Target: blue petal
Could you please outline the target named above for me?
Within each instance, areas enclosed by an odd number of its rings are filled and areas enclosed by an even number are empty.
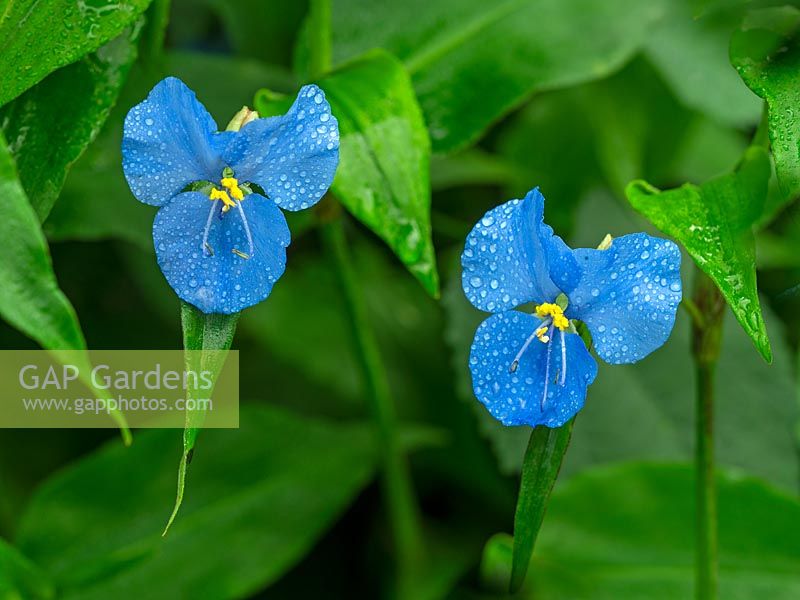
[[[544,198],[536,187],[522,200],[512,200],[487,212],[468,235],[461,259],[462,267],[462,287],[467,297],[476,308],[489,312],[503,312],[528,302],[540,303],[553,301],[559,292],[549,277],[548,260],[548,249],[554,238],[552,229],[543,223]]]
[[[561,335],[557,330],[548,345],[534,339],[520,359],[517,369],[511,373],[511,366],[517,354],[542,321],[526,313],[511,311],[490,316],[478,327],[471,349],[470,364],[475,395],[496,419],[508,426],[521,425],[557,427],[563,425],[583,407],[587,388],[595,379],[598,366],[577,334],[564,334],[567,370],[563,387],[557,377],[561,371],[562,357]],[[547,398],[542,409],[544,390],[547,379]],[[548,370],[548,346],[550,354],[550,365]]]
[[[169,77],[158,83],[145,100],[131,109],[125,118],[122,146],[123,166],[124,174],[135,197],[143,203],[160,206],[182,190],[190,183],[201,180],[218,180],[224,167],[218,149],[224,140],[228,140],[231,134],[215,134],[217,126],[213,119],[189,88],[177,78]]]
[[[290,110],[283,116],[258,119],[246,125],[224,150],[225,161],[233,168],[237,180],[245,182],[253,182],[260,186],[278,206],[286,210],[295,211],[307,208],[318,202],[331,185],[338,164],[339,134],[337,121],[321,89],[314,85],[307,85],[302,88]]]
[[[680,275],[681,252],[673,242],[641,233],[616,238],[607,250],[579,249],[574,251],[575,269],[553,270],[553,277],[570,300],[566,315],[585,322],[592,334],[597,354],[607,362],[616,364],[636,362],[661,346],[671,333],[682,294]]]
[[[207,313],[236,313],[263,300],[270,294],[273,285],[284,272],[287,247],[290,241],[290,233],[283,213],[269,200],[257,194],[248,195],[240,205],[247,218],[253,240],[254,250],[248,260],[237,255],[234,250],[250,255],[249,244],[239,210],[235,207],[220,217],[222,204],[196,192],[188,192],[179,195],[158,211],[152,227],[158,262],[166,278],[179,297]],[[203,238],[209,215],[213,211],[208,240],[213,256],[204,251]]]

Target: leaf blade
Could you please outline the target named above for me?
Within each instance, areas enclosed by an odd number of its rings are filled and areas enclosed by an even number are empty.
[[[137,55],[136,45],[141,27],[141,21],[92,54],[53,73],[0,110],[0,123],[6,138],[11,141],[22,184],[41,221],[46,219],[66,179],[68,170],[95,138],[109,115]]]
[[[339,123],[340,137],[340,163],[331,189],[347,210],[368,227],[386,243],[432,296],[437,297],[439,293],[439,282],[430,224],[430,144],[422,115],[407,73],[399,61],[386,52],[372,51],[319,80],[318,84],[324,90]],[[264,91],[256,95],[255,108],[262,114],[276,114],[275,105]]]
[[[181,319],[184,341],[184,350],[200,352],[186,352],[186,371],[198,373],[209,372],[212,383],[216,382],[225,360],[226,355],[232,344],[240,313],[229,314],[206,314],[190,304],[181,301]],[[161,535],[165,537],[177,517],[183,502],[186,478],[188,467],[191,462],[196,442],[206,416],[206,404],[198,403],[199,408],[186,408],[186,418],[183,436],[183,448],[178,471],[177,491],[173,510]],[[196,388],[189,387],[186,391],[187,399],[200,399],[208,396],[213,390],[213,386],[201,392]]]
[[[119,34],[145,11],[151,0],[121,0],[114,5],[99,7],[67,0],[39,0],[35,2],[7,2],[0,21],[0,106],[5,104],[58,68],[67,65],[92,52]],[[54,20],[53,14],[60,17]]]
[[[371,427],[364,423],[349,424],[310,419],[283,410],[264,406],[244,408],[241,430],[209,429],[203,437],[202,460],[193,462],[193,491],[187,496],[182,515],[166,538],[159,537],[165,501],[173,490],[174,468],[168,449],[173,448],[174,434],[166,429],[143,432],[131,448],[110,444],[54,476],[39,489],[22,519],[17,537],[20,548],[51,574],[64,597],[85,600],[140,596],[156,600],[180,597],[246,597],[277,580],[307,553],[375,474],[379,459]]]
[[[800,36],[797,32],[800,25],[800,10],[788,6],[783,8],[754,11],[746,22],[746,27],[734,33],[730,45],[730,59],[741,77],[751,90],[766,101],[768,108],[768,119],[769,135],[779,183],[785,197],[796,197],[800,192],[800,153],[797,148],[800,143],[800,113],[797,109],[800,98]]]
[[[736,171],[708,181],[700,186],[689,184],[667,191],[661,191],[642,181],[633,181],[626,189],[626,195],[631,205],[663,232],[679,241],[693,258],[698,267],[712,279],[719,288],[740,324],[751,338],[757,350],[767,362],[771,362],[772,355],[756,287],[755,244],[752,227],[762,213],[771,169],[768,155],[761,147],[750,147]]]
[[[606,76],[624,64],[644,42],[650,26],[660,18],[665,5],[660,2],[611,1],[507,0],[503,2],[482,2],[478,0],[451,0],[434,3],[418,0],[382,5],[379,11],[363,0],[337,0],[334,12],[334,58],[341,62],[375,47],[382,47],[397,55],[409,68],[429,127],[435,153],[446,153],[460,149],[477,140],[485,130],[536,92],[576,84]],[[531,23],[547,23],[531,35]],[[574,44],[576,31],[581,31],[581,44]],[[480,90],[480,102],[476,102],[475,90]]]

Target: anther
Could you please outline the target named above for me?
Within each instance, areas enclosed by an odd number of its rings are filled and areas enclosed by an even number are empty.
[[[246,254],[235,248],[233,250],[232,248],[232,253],[246,260],[250,259],[251,257],[250,255]]]

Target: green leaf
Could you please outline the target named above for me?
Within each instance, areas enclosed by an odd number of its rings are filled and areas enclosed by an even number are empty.
[[[224,364],[227,352],[218,352],[230,350],[240,313],[228,314],[206,314],[190,304],[181,301],[181,316],[184,349],[191,351],[212,351],[210,352],[190,352],[186,354],[186,372],[209,372],[212,383],[216,381]],[[183,502],[187,470],[192,458],[197,438],[205,420],[206,408],[205,403],[200,403],[201,408],[187,409],[183,438],[183,449],[179,465],[177,491],[174,507],[163,532],[165,536],[175,519]],[[187,399],[198,399],[207,397],[211,390],[205,390],[198,395],[198,389],[190,388],[186,389]]]
[[[99,132],[119,94],[130,67],[137,56],[136,43],[142,24],[138,22],[121,35],[78,62],[58,70],[0,110],[0,124],[14,154],[22,184],[41,222],[47,217],[64,183],[68,170]],[[104,194],[104,201],[109,203],[109,198]]]
[[[719,288],[740,324],[748,334],[764,359],[771,363],[772,354],[761,310],[756,286],[755,243],[752,226],[762,216],[771,169],[768,155],[761,147],[751,147],[735,172],[712,179],[700,186],[686,184],[679,188],[662,192],[643,181],[633,181],[625,191],[632,206],[666,234],[678,240],[692,257],[699,268],[709,276]]]
[[[52,576],[63,598],[86,600],[141,597],[150,599],[247,597],[276,581],[305,555],[371,479],[376,469],[378,453],[371,426],[327,422],[303,418],[272,407],[243,407],[240,430],[209,429],[204,434],[193,469],[192,493],[187,495],[181,519],[177,520],[166,539],[160,536],[166,504],[174,487],[173,451],[176,446],[172,430],[144,431],[130,449],[111,443],[48,480],[36,493],[21,521],[17,539],[20,548]]]
[[[694,573],[694,476],[692,466],[635,463],[589,471],[573,478],[555,490],[538,542],[526,590],[520,597],[541,600],[560,598],[603,600],[669,600],[692,597]],[[790,600],[800,596],[800,544],[800,502],[794,497],[776,492],[758,480],[735,473],[722,472],[718,476],[719,499],[720,597],[729,600],[747,600],[764,597],[777,600]]]
[[[7,600],[23,599],[28,600],[49,600],[55,598],[55,591],[51,582],[45,573],[44,573],[13,547],[0,538],[0,598]]]
[[[438,296],[439,283],[431,234],[429,169],[430,145],[422,116],[408,76],[401,63],[387,53],[375,50],[317,81],[324,90],[339,124],[341,138],[340,161],[332,191],[349,211],[386,242],[431,295]],[[270,109],[266,95],[262,92],[256,96],[255,107],[260,112],[268,113]]]
[[[693,0],[672,0],[667,16],[656,27],[645,43],[645,54],[659,70],[677,97],[688,107],[699,111],[719,122],[738,127],[754,126],[758,121],[761,111],[761,102],[743,83],[730,63],[727,51],[730,36],[740,25],[744,10],[742,6],[733,6],[706,14],[701,18],[694,18],[692,7]]]
[[[107,42],[121,34],[125,28],[132,25],[147,7],[151,0],[124,0],[99,6],[95,3],[66,0],[39,0],[35,2],[28,0],[6,0],[0,14],[0,107],[37,83],[54,70],[69,64],[96,50]]]
[[[337,0],[334,5],[334,58],[339,61],[356,56],[373,47],[383,47],[398,56],[409,69],[429,127],[434,150],[439,153],[453,151],[474,142],[488,127],[522,103],[535,92],[577,84],[606,76],[624,64],[641,46],[653,25],[662,14],[665,2],[630,0],[571,0],[507,0],[492,3],[481,0],[410,1],[382,4],[379,11],[369,0]]]
[[[553,429],[542,426],[535,427],[532,431],[523,463],[520,488],[514,523],[514,539],[512,555],[512,567],[509,587],[511,592],[516,592],[523,584],[552,490],[558,476],[564,456],[568,447],[574,423],[574,418],[561,427]]]
[[[0,195],[5,205],[4,217],[0,221],[0,236],[8,246],[5,258],[0,263],[0,315],[13,326],[48,350],[82,350],[87,347],[75,310],[59,287],[52,266],[48,246],[35,213],[26,196],[18,177],[15,165],[2,134],[0,132]],[[130,433],[120,411],[114,410],[111,416],[118,422],[125,443],[130,443]],[[91,368],[82,368],[81,372],[88,373]]]
[[[793,197],[800,195],[800,34],[800,10],[790,7],[753,12],[745,23],[745,28],[733,35],[730,46],[730,59],[744,81],[752,90],[767,102],[768,110],[769,135],[778,178],[782,190],[786,196]]]
[[[85,349],[85,343],[75,311],[58,286],[53,271],[47,244],[40,228],[39,221],[26,196],[18,177],[14,163],[2,134],[0,134],[0,196],[3,200],[3,217],[0,221],[0,235],[5,245],[5,255],[0,264],[0,315],[12,325],[48,349]]]
[[[689,317],[680,310],[675,327],[666,345],[635,365],[608,365],[599,361],[599,373],[589,391],[562,467],[562,479],[589,467],[625,460],[654,460],[691,461],[695,444],[692,363],[689,351],[691,340]],[[754,353],[750,339],[730,312],[726,317],[721,356],[717,368],[717,408],[715,422],[718,463],[723,466],[745,470],[794,493],[798,489],[797,474],[800,470],[794,429],[800,415],[796,398],[793,355],[782,335],[773,338],[774,362],[769,366]],[[481,433],[489,440],[503,473],[519,473],[531,429],[504,427],[493,419],[474,397],[468,366],[469,348],[478,324],[487,316],[474,309],[464,297],[458,277],[448,274],[442,302],[446,316],[445,337],[453,351],[452,364],[458,395],[474,410]],[[644,219],[608,195],[593,195],[584,202],[577,215],[575,235],[569,239],[573,247],[589,247],[607,232],[617,237],[637,230],[658,234]],[[685,288],[691,288],[691,260],[684,260]],[[765,304],[764,315],[769,323],[776,318]]]

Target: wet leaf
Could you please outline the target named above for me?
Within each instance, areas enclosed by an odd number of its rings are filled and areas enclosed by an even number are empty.
[[[7,0],[0,9],[0,107],[37,83],[57,68],[67,65],[92,52],[122,33],[125,28],[132,25],[148,6],[151,0],[120,0],[116,2],[76,2],[72,0]]]
[[[663,232],[681,243],[701,270],[707,274],[719,288],[740,324],[750,337],[758,350],[768,363],[773,359],[759,301],[756,283],[755,242],[752,228],[763,212],[771,169],[768,155],[762,148],[752,147],[747,151],[743,160],[734,172],[708,181],[700,186],[686,184],[679,188],[662,192],[643,181],[634,181],[625,189],[630,204]]]
[[[27,198],[18,178],[15,166],[4,139],[0,133],[0,196],[3,200],[3,217],[0,221],[0,235],[5,245],[4,257],[0,264],[0,314],[8,322],[47,349],[85,349],[85,342],[74,309],[59,287],[52,269],[48,246],[40,228],[39,221]]]
[[[488,2],[481,0],[410,1],[377,4],[368,0],[337,0],[334,6],[334,54],[337,61],[354,57],[374,47],[383,47],[399,57],[410,71],[430,132],[435,153],[457,150],[475,141],[488,127],[522,103],[535,92],[573,85],[606,76],[621,66],[641,47],[652,26],[663,13],[665,2],[630,0],[571,0],[511,0]]]
[[[16,161],[22,184],[41,222],[47,217],[64,183],[68,170],[97,135],[115,103],[130,68],[137,55],[136,46],[141,22],[127,28],[123,34],[77,62],[58,70],[0,110],[0,124]]]
[[[438,296],[439,283],[431,234],[429,166],[430,144],[424,122],[408,76],[401,63],[384,51],[373,51],[317,81],[324,91],[338,120],[341,135],[340,160],[332,190],[350,212],[386,242],[431,295]],[[268,95],[262,91],[256,97],[255,108],[263,114],[274,114]]]
[[[778,178],[782,191],[786,196],[793,197],[800,195],[800,33],[800,10],[788,7],[753,12],[745,22],[744,28],[733,35],[730,46],[730,59],[747,85],[767,102],[768,110],[769,135]]]
[[[203,391],[190,387],[185,390],[187,399],[201,399],[209,396],[224,364],[227,352],[231,347],[240,313],[229,314],[206,314],[190,304],[181,301],[181,318],[184,350],[199,351],[186,354],[186,372],[209,373],[212,382],[212,387]],[[165,536],[178,514],[183,502],[187,472],[192,459],[196,442],[206,416],[206,404],[200,403],[201,408],[187,409],[183,437],[183,448],[179,464],[177,490],[173,511],[168,520],[164,532]]]

